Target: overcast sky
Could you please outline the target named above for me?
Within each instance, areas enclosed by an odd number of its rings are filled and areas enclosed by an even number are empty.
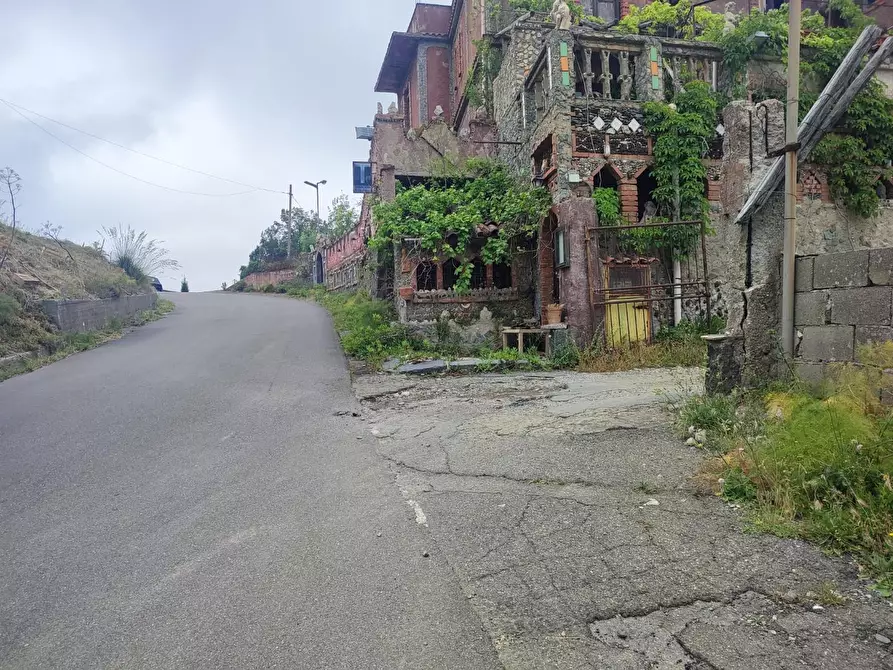
[[[355,139],[354,126],[371,124],[377,100],[388,104],[394,97],[372,92],[391,32],[406,30],[415,0],[253,0],[26,0],[1,0],[5,52],[0,60],[0,97],[67,124],[160,158],[257,187],[286,191],[293,182],[298,205],[314,210],[315,194],[303,181],[329,180],[322,193],[323,211],[334,196],[351,190],[351,161],[367,159],[369,144]],[[263,192],[229,197],[204,197],[171,192],[135,181],[85,158],[0,104],[0,167],[11,166],[23,177],[20,218],[26,228],[35,229],[47,220],[63,227],[63,236],[78,242],[92,242],[102,226],[127,224],[165,242],[195,290],[213,290],[235,277],[261,233],[287,204],[287,196]],[[236,194],[246,188],[183,171],[106,144],[36,117],[30,117],[57,136],[112,168],[170,188],[209,194]],[[169,288],[180,282],[177,275],[164,277]]]

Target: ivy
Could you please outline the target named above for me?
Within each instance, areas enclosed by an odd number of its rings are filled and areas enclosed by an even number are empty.
[[[441,179],[432,179],[428,184],[400,189],[394,202],[376,204],[373,213],[377,226],[375,235],[370,242],[371,248],[382,248],[411,239],[436,260],[454,259],[458,260],[456,290],[462,294],[470,289],[473,257],[472,245],[481,226],[496,224],[499,232],[487,238],[480,252],[481,259],[488,264],[510,261],[513,253],[512,241],[518,237],[531,238],[537,233],[539,224],[551,205],[551,195],[546,189],[532,187],[511,174],[507,166],[494,160],[477,158],[469,160],[453,174]]]
[[[878,193],[879,180],[893,178],[893,170],[886,166],[893,153],[893,100],[887,97],[883,85],[874,79],[853,101],[843,119],[838,132],[826,135],[815,149],[811,158],[813,162],[824,166],[827,172],[832,196],[843,204],[848,211],[863,217],[870,217],[878,214],[881,197]]]
[[[465,92],[470,108],[484,108],[490,117],[494,112],[493,101],[493,81],[499,73],[502,65],[503,55],[501,50],[494,47],[492,42],[488,37],[474,42],[477,52],[475,63],[465,88]]]
[[[706,155],[708,144],[714,133],[717,115],[717,102],[706,83],[694,80],[675,96],[673,105],[654,102],[645,104],[646,126],[654,139],[654,161],[651,171],[657,185],[652,194],[661,217],[693,221],[707,221],[709,205],[705,195],[706,168],[702,159]],[[699,238],[700,231],[693,225],[651,230],[647,234],[657,236],[652,241],[657,248],[670,249],[683,256],[689,253]]]
[[[629,14],[618,22],[617,31],[631,34],[640,34],[644,24],[646,34],[670,37],[677,37],[690,40],[717,42],[722,35],[725,22],[724,17],[705,7],[697,7],[692,10],[692,0],[681,0],[676,4],[671,4],[663,0],[657,0],[643,7],[631,4]]]
[[[615,188],[605,187],[594,188],[593,194],[593,198],[595,202],[595,207],[598,214],[600,226],[614,226],[619,225],[621,218],[619,193]]]

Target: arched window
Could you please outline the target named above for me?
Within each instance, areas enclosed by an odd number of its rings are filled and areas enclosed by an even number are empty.
[[[449,259],[443,265],[443,289],[454,289],[456,283],[458,272],[459,262],[454,259]]]
[[[482,260],[478,259],[474,259],[471,278],[471,289],[482,289],[486,287],[486,267]]]

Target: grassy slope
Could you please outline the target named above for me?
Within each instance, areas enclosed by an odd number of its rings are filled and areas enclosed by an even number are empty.
[[[65,241],[60,242],[17,230],[14,244],[0,273],[0,358],[16,353],[29,352],[41,349],[55,350],[60,344],[60,336],[51,329],[40,307],[41,301],[47,299],[89,299],[106,298],[142,292],[146,290],[128,278],[118,269],[107,262],[99,251]],[[11,229],[0,223],[0,258],[11,240]],[[37,285],[26,286],[18,275],[27,275],[37,280]]]

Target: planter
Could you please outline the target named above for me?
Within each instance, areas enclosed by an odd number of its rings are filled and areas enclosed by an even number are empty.
[[[562,323],[562,317],[564,308],[564,304],[551,304],[544,307],[544,317],[545,325],[554,325]]]
[[[413,287],[401,287],[398,292],[400,297],[404,300],[411,300],[413,297],[415,292]]]

